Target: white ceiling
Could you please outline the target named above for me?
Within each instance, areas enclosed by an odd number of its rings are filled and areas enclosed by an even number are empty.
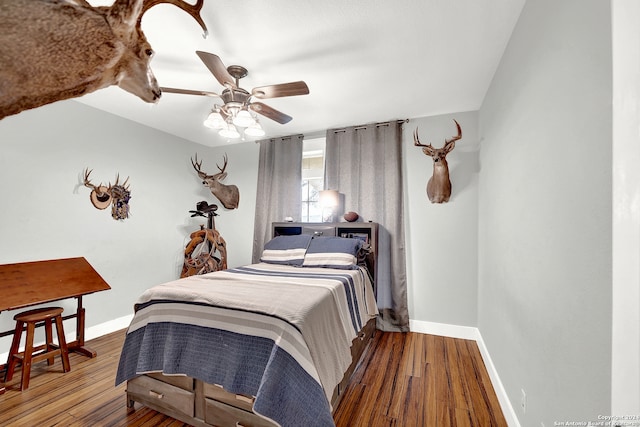
[[[240,81],[240,86],[250,91],[253,87],[302,80],[309,86],[310,95],[263,100],[267,104],[293,117],[290,123],[282,125],[261,116],[261,123],[267,132],[266,138],[302,133],[308,136],[322,135],[326,129],[376,122],[479,109],[525,0],[323,0],[205,0],[202,16],[209,30],[208,38],[203,38],[200,26],[185,12],[170,4],[161,4],[150,9],[142,18],[142,29],[156,53],[151,66],[160,86],[221,92],[222,88],[194,52],[198,50],[216,53],[226,65],[239,64],[249,69],[249,75]],[[115,86],[78,98],[81,102],[194,142],[209,146],[218,146],[239,141],[228,141],[201,124],[218,98],[164,93],[158,104],[150,105]],[[109,5],[113,0],[89,0],[92,5]]]

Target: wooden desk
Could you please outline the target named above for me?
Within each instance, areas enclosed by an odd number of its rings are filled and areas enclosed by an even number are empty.
[[[69,350],[79,352],[89,357],[95,357],[98,353],[85,346],[85,311],[82,305],[82,296],[96,292],[112,289],[83,257],[73,258],[0,265],[0,311],[15,310],[35,305],[71,298],[77,298],[77,309],[75,313],[63,317],[64,320],[76,317],[76,340],[68,344]],[[0,337],[11,335],[13,330],[0,333]],[[0,394],[4,393],[4,387],[0,387]]]

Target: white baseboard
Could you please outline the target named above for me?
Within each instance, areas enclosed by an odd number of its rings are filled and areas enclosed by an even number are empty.
[[[474,327],[462,326],[422,321],[410,320],[410,330],[413,332],[444,336],[455,338],[474,340],[477,344],[497,396],[508,426],[513,427],[521,427],[520,423],[513,408],[502,383],[478,328]]]
[[[123,329],[127,328],[131,322],[133,318],[133,313],[125,316],[115,319],[90,327],[86,328],[85,333],[85,340],[89,340],[114,332]],[[75,341],[75,330],[73,334]]]
[[[479,331],[478,332],[478,338],[476,342],[490,377],[507,423],[511,427],[521,427],[514,409],[508,397],[505,389],[501,381],[485,344]]]
[[[461,326],[424,321],[410,320],[410,330],[413,332],[435,335],[445,336],[454,338],[476,340],[479,336],[479,330],[475,327]]]

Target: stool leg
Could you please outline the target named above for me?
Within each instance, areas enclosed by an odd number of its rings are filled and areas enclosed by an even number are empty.
[[[45,351],[48,352],[54,350],[53,346],[52,323],[51,317],[50,318],[45,319]],[[48,366],[53,365],[54,361],[54,356],[52,355],[47,361]]]
[[[4,383],[10,381],[13,377],[14,371],[19,359],[12,356],[19,353],[19,346],[24,325],[22,322],[17,322],[15,328],[12,342],[9,353],[5,375]]]
[[[69,360],[68,349],[65,338],[64,333],[63,324],[61,316],[55,317],[55,319],[58,338],[59,346],[61,353],[62,362],[63,366],[63,372],[70,372],[70,364]]]
[[[30,373],[32,361],[33,346],[35,325],[33,322],[27,322],[27,329],[26,342],[23,360],[22,372],[21,391],[28,389],[30,377]]]

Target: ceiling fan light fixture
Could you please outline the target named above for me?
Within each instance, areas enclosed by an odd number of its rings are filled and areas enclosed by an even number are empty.
[[[219,135],[226,138],[235,139],[240,137],[240,135],[236,128],[233,124],[229,123],[226,127],[222,128],[219,132]]]
[[[205,126],[214,129],[222,129],[225,125],[225,121],[217,110],[213,110],[208,116],[204,123]]]
[[[239,80],[248,75],[248,70],[242,66],[236,65],[226,67],[217,55],[201,51],[195,52],[216,79],[225,88],[220,94],[208,91],[171,88],[161,88],[164,92],[182,94],[217,97],[222,100],[222,105],[215,105],[212,111],[204,122],[204,126],[219,130],[219,135],[228,138],[238,138],[242,135],[257,136],[263,136],[265,133],[254,114],[255,113],[281,124],[285,124],[291,121],[291,117],[253,98],[260,100],[309,94],[309,89],[305,81],[298,81],[255,87],[250,92],[240,86]],[[236,126],[242,130],[237,131]]]
[[[233,119],[233,124],[239,127],[247,128],[254,124],[256,120],[252,116],[249,111],[245,109],[240,109],[237,113]]]

